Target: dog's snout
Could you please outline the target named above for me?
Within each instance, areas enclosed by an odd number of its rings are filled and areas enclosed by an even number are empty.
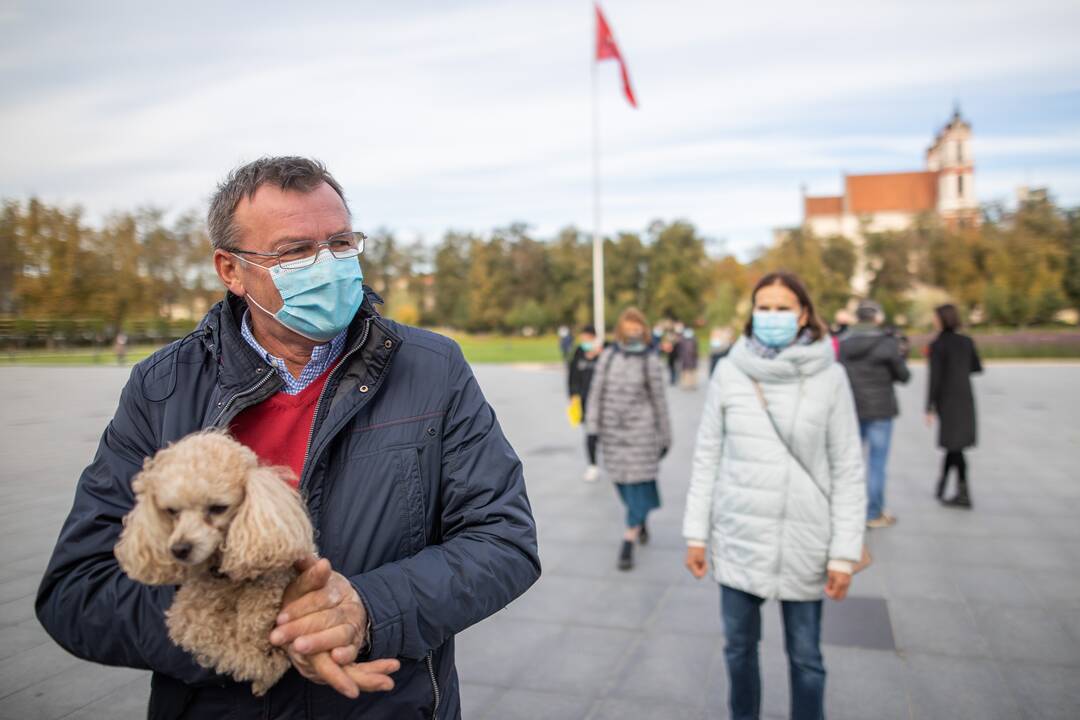
[[[192,544],[184,542],[182,543],[176,543],[171,546],[170,550],[174,557],[179,560],[184,561],[190,556],[192,549]]]

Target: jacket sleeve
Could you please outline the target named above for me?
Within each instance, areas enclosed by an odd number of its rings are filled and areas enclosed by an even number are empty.
[[[890,338],[883,343],[887,355],[885,359],[888,364],[889,371],[893,380],[900,383],[907,383],[910,379],[910,373],[905,360],[900,351],[899,342],[894,338]]]
[[[929,345],[928,380],[928,394],[926,406],[926,412],[936,412],[940,401],[941,385],[943,378],[945,362],[945,351],[943,342],[937,341]]]
[[[971,373],[983,373],[983,366],[975,344],[973,339],[970,341],[971,355]]]
[[[527,496],[521,463],[503,433],[457,345],[449,363],[447,415],[444,426],[441,489],[442,543],[428,546],[415,555],[349,578],[368,609],[371,621],[370,658],[398,657],[420,659],[454,635],[500,610],[523,593],[537,580],[541,572],[535,524]]]
[[[121,520],[135,504],[130,479],[141,469],[144,458],[155,453],[159,446],[140,391],[142,376],[137,365],[122,394],[117,412],[103,434],[95,458],[83,472],[77,484],[73,507],[65,522],[38,591],[35,606],[38,619],[56,643],[78,657],[103,664],[153,670],[197,686],[215,680],[216,674],[197,665],[189,654],[169,641],[163,614],[172,601],[174,588],[146,586],[132,581],[121,570],[112,551],[122,530]]]
[[[709,542],[711,527],[711,508],[721,461],[724,433],[722,369],[718,367],[709,383],[702,415],[697,433],[692,463],[691,475],[683,521],[683,535],[685,540]]]
[[[581,373],[578,369],[578,361],[584,353],[579,346],[572,355],[568,365],[568,396],[581,395]]]
[[[591,435],[599,434],[603,409],[600,400],[603,396],[603,389],[607,381],[607,373],[611,365],[610,356],[615,350],[609,348],[604,350],[598,358],[590,387],[586,404],[586,416],[585,420],[587,433]]]
[[[660,447],[670,448],[673,443],[669,410],[666,395],[666,386],[664,382],[663,373],[659,358],[656,353],[651,352],[646,355],[646,381],[649,386],[649,396],[653,405],[654,416],[656,417],[660,443]]]
[[[866,519],[866,491],[862,448],[852,391],[846,374],[841,367],[837,367],[833,404],[830,410],[826,445],[831,478],[830,509],[832,528],[828,559],[857,562],[861,559]]]

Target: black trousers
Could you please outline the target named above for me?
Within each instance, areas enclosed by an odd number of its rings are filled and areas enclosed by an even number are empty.
[[[955,468],[960,487],[966,488],[967,478],[967,469],[966,460],[962,450],[948,450],[945,455],[942,472],[942,479],[947,480],[950,470]]]

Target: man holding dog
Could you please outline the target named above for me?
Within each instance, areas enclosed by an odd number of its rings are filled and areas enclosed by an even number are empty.
[[[453,635],[503,608],[540,576],[536,534],[521,467],[455,342],[381,317],[374,306],[380,299],[363,285],[360,262],[365,237],[354,230],[341,187],[320,164],[302,157],[260,159],[234,171],[212,199],[208,222],[215,267],[228,292],[191,335],[136,365],[91,465],[79,480],[74,503],[38,592],[37,616],[59,644],[86,660],[154,670],[149,718],[458,718],[460,714]],[[225,426],[267,464],[291,466],[311,517],[321,558],[301,561],[297,579],[287,588],[270,642],[287,650],[294,667],[264,698],[253,698],[249,687],[208,671],[169,641],[163,617],[174,590],[140,585],[124,576],[111,552],[134,499],[130,480],[157,450],[197,430]]]

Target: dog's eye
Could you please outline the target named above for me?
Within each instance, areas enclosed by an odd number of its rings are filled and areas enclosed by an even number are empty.
[[[172,517],[176,517],[179,513],[178,509],[174,508],[165,508],[165,512],[170,516]]]
[[[216,505],[211,505],[207,507],[207,512],[211,515],[219,515],[225,513],[228,509],[228,505],[223,505],[218,504]]]

